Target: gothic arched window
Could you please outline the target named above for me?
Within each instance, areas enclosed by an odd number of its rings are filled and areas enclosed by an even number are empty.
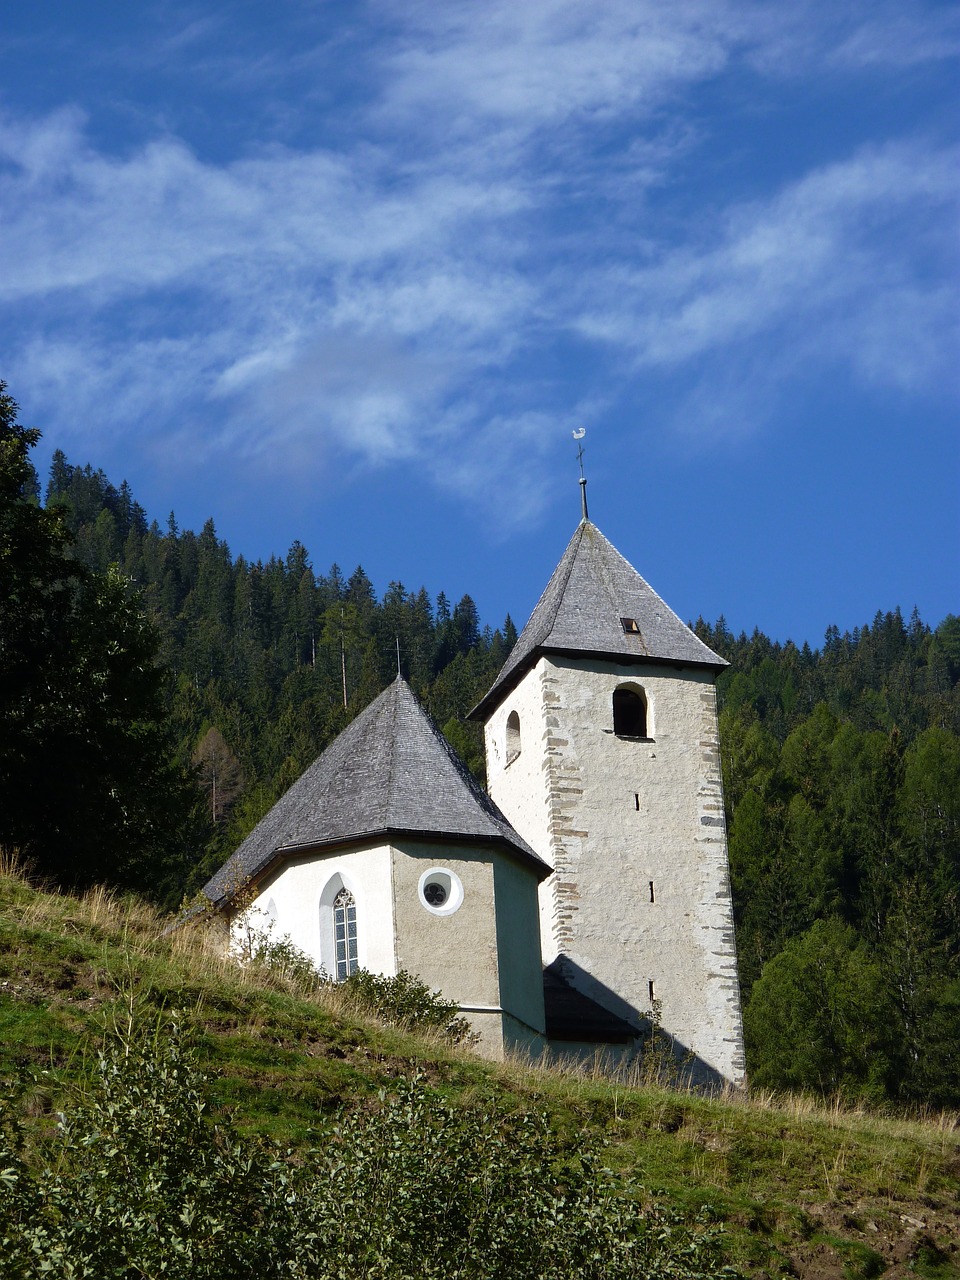
[[[333,915],[335,950],[336,980],[341,981],[358,970],[357,916],[355,899],[348,889],[341,888],[334,899],[333,906]]]
[[[640,738],[646,738],[648,734],[646,698],[642,690],[634,687],[620,687],[613,692],[613,711],[614,733],[618,736]]]

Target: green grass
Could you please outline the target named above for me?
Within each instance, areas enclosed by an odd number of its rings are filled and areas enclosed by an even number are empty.
[[[537,1106],[564,1135],[599,1134],[607,1145],[607,1161],[689,1212],[709,1205],[725,1226],[730,1259],[748,1276],[872,1277],[898,1265],[930,1280],[960,1278],[960,1136],[957,1116],[902,1117],[817,1103],[809,1099],[738,1094],[713,1099],[656,1087],[630,1087],[592,1072],[560,1071],[518,1062],[494,1065],[436,1039],[420,1039],[362,1016],[333,988],[306,997],[276,977],[237,968],[200,929],[164,934],[165,922],[145,903],[97,892],[80,899],[38,891],[10,869],[0,875],[0,1075],[25,1081],[24,1106],[39,1126],[83,1082],[98,1044],[135,1004],[140,1011],[179,1010],[195,1030],[201,1062],[213,1077],[213,1097],[238,1127],[294,1145],[310,1142],[341,1109],[374,1106],[378,1090],[417,1069],[447,1098],[479,1099],[493,1111],[517,1111]]]

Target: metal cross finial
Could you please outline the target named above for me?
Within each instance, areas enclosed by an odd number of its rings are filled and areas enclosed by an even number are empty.
[[[585,435],[586,429],[581,428],[572,432],[573,438],[579,442],[577,455],[580,471],[580,478],[579,482],[581,490],[582,520],[588,521],[588,514],[586,492],[586,486],[587,482],[584,474],[583,459],[583,448],[582,441]]]
[[[397,675],[399,679],[401,676],[401,666],[400,643],[399,636],[396,636],[396,646],[397,668]]]

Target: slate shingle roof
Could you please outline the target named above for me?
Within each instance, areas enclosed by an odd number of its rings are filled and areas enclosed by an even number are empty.
[[[691,631],[593,524],[582,520],[493,686],[470,715],[480,719],[502,699],[544,652],[594,656],[638,662],[665,662],[720,670],[729,665]],[[625,631],[622,619],[634,619],[637,631]]]
[[[287,791],[204,888],[204,894],[219,906],[278,857],[377,836],[408,835],[501,844],[544,879],[551,870],[519,835],[469,773],[422,707],[405,681],[399,678],[360,714]]]

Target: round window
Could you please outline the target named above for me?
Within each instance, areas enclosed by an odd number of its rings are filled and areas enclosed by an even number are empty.
[[[430,913],[438,915],[451,915],[458,909],[463,900],[463,887],[458,875],[446,868],[434,867],[422,874],[419,881],[418,890],[421,903]]]

